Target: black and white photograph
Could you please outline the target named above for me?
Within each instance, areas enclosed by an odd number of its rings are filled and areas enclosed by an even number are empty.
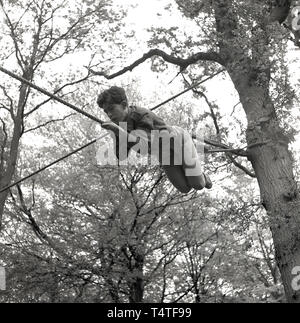
[[[98,303],[102,309],[99,317],[105,321],[175,320],[185,321],[198,318],[202,304],[257,303],[300,303],[300,1],[292,0],[0,0],[0,303]]]

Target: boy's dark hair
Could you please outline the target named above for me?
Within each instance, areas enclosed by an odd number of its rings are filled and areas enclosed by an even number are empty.
[[[112,86],[112,87],[104,91],[98,96],[97,103],[99,106],[99,107],[103,108],[103,105],[106,104],[120,104],[125,101],[127,105],[128,102],[126,94],[124,89],[116,86]]]

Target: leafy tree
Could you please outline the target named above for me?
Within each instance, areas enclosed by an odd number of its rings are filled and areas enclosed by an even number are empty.
[[[9,1],[1,0],[0,5],[1,13],[4,18],[1,27],[3,31],[1,42],[1,62],[14,67],[13,71],[21,74],[25,80],[43,83],[48,87],[49,91],[62,96],[71,95],[66,90],[88,79],[90,74],[83,76],[82,72],[77,76],[74,70],[70,76],[50,79],[50,74],[46,83],[44,77],[46,71],[45,66],[58,64],[66,56],[77,52],[92,40],[91,31],[104,21],[111,21],[114,15],[110,9],[110,3],[106,1],[98,1],[94,2],[86,1],[74,1],[71,7],[68,1]],[[33,116],[51,100],[42,98],[31,91],[29,86],[23,83],[20,88],[11,78],[5,77],[5,85],[1,85],[1,132],[0,143],[1,147],[0,172],[0,188],[6,188],[12,180],[16,171],[19,150],[21,139],[26,132],[46,124],[44,120],[39,124],[33,124]],[[8,194],[7,190],[0,194],[0,225],[4,207]],[[115,17],[115,26],[112,22],[111,29],[117,28],[118,17]],[[122,12],[117,14],[122,17]]]
[[[156,30],[149,44],[157,47],[152,49],[130,65],[110,75],[102,71],[93,73],[110,79],[119,76],[141,64],[149,58],[158,57],[159,61],[155,60],[157,67],[163,62],[180,67],[180,73],[190,76],[192,80],[197,79],[200,72],[213,70],[219,66],[225,68],[234,86],[247,119],[246,131],[243,136],[248,148],[240,152],[250,163],[253,169],[250,173],[256,176],[260,191],[261,201],[268,215],[275,247],[276,261],[279,267],[288,302],[299,302],[300,294],[292,288],[293,268],[300,264],[299,234],[300,230],[299,215],[299,206],[300,200],[298,186],[293,172],[294,161],[289,149],[289,144],[293,142],[294,130],[289,126],[288,116],[293,112],[295,100],[287,76],[287,66],[284,62],[291,31],[294,36],[295,44],[298,44],[297,36],[298,32],[293,24],[298,23],[298,18],[293,9],[297,5],[297,1],[253,1],[247,0],[237,1],[229,0],[199,1],[188,0],[184,1],[175,1],[182,15],[194,23],[194,37],[175,27]],[[174,9],[174,2],[170,2],[169,10]],[[288,29],[281,24],[285,21]]]

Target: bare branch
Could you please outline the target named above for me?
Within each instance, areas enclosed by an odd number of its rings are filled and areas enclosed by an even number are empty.
[[[10,109],[6,107],[6,106],[1,103],[0,105],[0,109],[3,109],[9,112],[10,114]]]
[[[7,108],[3,106],[2,107],[9,111],[11,115],[12,119],[14,119],[13,108],[14,105],[13,100],[9,94],[8,93],[6,89],[3,85],[0,85],[0,87],[2,90],[4,94],[9,101],[10,105],[10,109]]]
[[[256,178],[256,174],[247,169],[246,167],[236,161],[236,159],[229,153],[225,155],[227,155],[227,156],[230,160],[236,167],[240,169],[244,172],[249,176],[253,178]]]
[[[14,28],[16,29],[23,18],[30,8],[31,6],[34,2],[34,0],[30,2],[26,7],[23,13],[24,14],[21,14],[17,22],[15,23]]]
[[[208,99],[204,92],[196,89],[197,88],[193,88],[192,90],[195,94],[200,96],[204,98],[210,110],[210,113],[213,120],[216,131],[216,134],[219,140],[221,139],[220,136],[220,126],[219,128],[217,117],[215,111],[214,113],[214,109],[213,105]],[[182,72],[182,76],[184,80],[187,84],[189,86],[191,86],[190,82],[186,79],[183,73]]]
[[[17,185],[18,197],[19,197],[20,205],[20,211],[24,213],[28,218],[30,224],[33,230],[33,231],[40,240],[42,243],[46,242],[50,248],[51,248],[59,254],[60,254],[69,259],[69,258],[68,254],[51,239],[41,228],[36,221],[32,214],[32,212],[31,208],[28,208],[26,204],[22,190],[20,186],[21,185]]]
[[[6,18],[7,24],[10,30],[11,36],[12,39],[14,44],[15,50],[15,54],[20,67],[24,73],[24,67],[26,64],[26,63],[20,50],[18,42],[16,33],[15,32],[15,27],[10,19],[10,18],[4,7],[3,1],[1,0],[0,3],[2,10]]]
[[[53,123],[61,121],[65,121],[68,118],[77,114],[73,113],[71,114],[70,114],[62,118],[58,119],[53,119],[46,122],[40,125],[33,128],[29,129],[23,132],[26,133],[37,130],[50,124]]]
[[[80,83],[88,79],[89,77],[89,75],[86,76],[78,80],[71,82],[65,84],[53,92],[54,96],[55,95],[61,91],[65,88],[69,86],[72,86]],[[52,100],[52,98],[48,98],[48,99],[42,102],[36,106],[31,110],[24,114],[24,117],[28,117],[31,114],[37,110],[42,106]]]
[[[218,151],[217,151],[206,149],[205,153],[222,152],[231,152],[239,156],[246,157],[248,156],[248,153],[243,149],[239,148],[235,149],[225,144],[211,139],[205,138],[204,141],[205,144],[220,148],[222,149]],[[194,135],[193,138],[194,139],[195,139]]]
[[[154,56],[159,56],[165,61],[174,65],[180,66],[181,71],[185,69],[190,65],[194,64],[200,61],[210,61],[218,63],[224,65],[223,61],[217,52],[200,52],[193,55],[185,59],[178,57],[170,55],[159,49],[152,49],[147,53],[146,53],[139,59],[130,65],[115,73],[111,75],[109,75],[104,72],[97,72],[91,69],[90,70],[93,75],[103,76],[107,79],[112,79],[134,69],[136,67],[144,62],[148,59]]]
[[[78,47],[82,44],[80,43],[84,41],[83,37],[73,49],[66,47],[63,52],[57,56],[54,57],[47,60],[45,58],[48,53],[52,51],[55,46],[61,41],[63,40],[67,40],[77,28],[81,27],[80,29],[82,30],[82,24],[80,27],[80,23],[83,23],[86,18],[87,18],[98,11],[96,10],[90,11],[85,14],[84,14],[77,19],[74,23],[69,26],[67,30],[56,38],[53,37],[53,20],[55,11],[59,8],[57,8],[52,11],[51,17],[47,20],[52,20],[52,27],[49,34],[50,38],[48,44],[44,50],[40,54],[41,56],[35,67],[36,68],[43,62],[50,62],[55,60],[73,51]],[[89,25],[89,29],[92,29],[94,24]]]

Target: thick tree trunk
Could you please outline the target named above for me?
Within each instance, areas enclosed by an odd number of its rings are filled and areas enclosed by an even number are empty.
[[[106,281],[107,283],[109,294],[111,298],[114,303],[121,303],[119,295],[119,291],[118,288],[111,278],[108,278]]]
[[[293,160],[288,148],[289,140],[285,135],[277,119],[275,109],[269,94],[270,83],[270,57],[269,46],[270,42],[267,21],[258,21],[257,25],[251,31],[251,55],[244,50],[243,44],[239,38],[239,24],[232,0],[216,0],[214,4],[216,27],[218,33],[220,54],[223,59],[237,91],[246,114],[248,123],[247,132],[247,141],[248,145],[258,144],[249,149],[249,159],[253,166],[259,184],[262,203],[267,211],[274,242],[277,263],[280,270],[283,283],[285,290],[287,301],[292,302],[300,302],[300,291],[293,290],[292,283],[294,278],[292,273],[293,268],[300,265],[300,198],[296,182],[293,173]]]
[[[144,255],[139,253],[138,253],[136,249],[133,253],[134,255],[134,263],[131,269],[130,276],[128,281],[129,289],[129,302],[132,303],[142,303],[143,301],[144,289],[144,276],[143,272],[144,262]]]
[[[288,148],[289,140],[285,135],[283,130],[280,126],[275,113],[274,107],[268,94],[268,90],[255,86],[244,87],[245,82],[237,82],[236,86],[248,119],[247,138],[248,145],[264,143],[249,149],[249,158],[256,173],[261,195],[261,200],[269,216],[270,227],[273,235],[277,263],[279,267],[286,295],[287,301],[292,302],[300,302],[300,293],[293,289],[292,282],[294,277],[292,273],[293,268],[300,265],[300,198],[296,182],[293,173],[293,160]]]
[[[4,210],[5,203],[7,198],[7,194],[9,193],[6,192],[2,192],[4,193],[0,193],[0,230],[1,232],[2,225],[2,221]],[[0,187],[4,187],[6,185],[2,185],[2,178],[0,181]]]
[[[23,114],[28,95],[28,86],[23,84],[20,88],[18,103],[16,114],[14,116],[14,128],[10,148],[8,159],[6,163],[7,164],[6,168],[0,176],[0,188],[3,188],[9,185],[14,175],[16,167],[20,140],[23,132]],[[0,193],[0,229],[1,231],[2,220],[6,198],[7,200],[8,191],[4,191],[6,192]],[[30,80],[33,75],[23,75],[26,79]]]

